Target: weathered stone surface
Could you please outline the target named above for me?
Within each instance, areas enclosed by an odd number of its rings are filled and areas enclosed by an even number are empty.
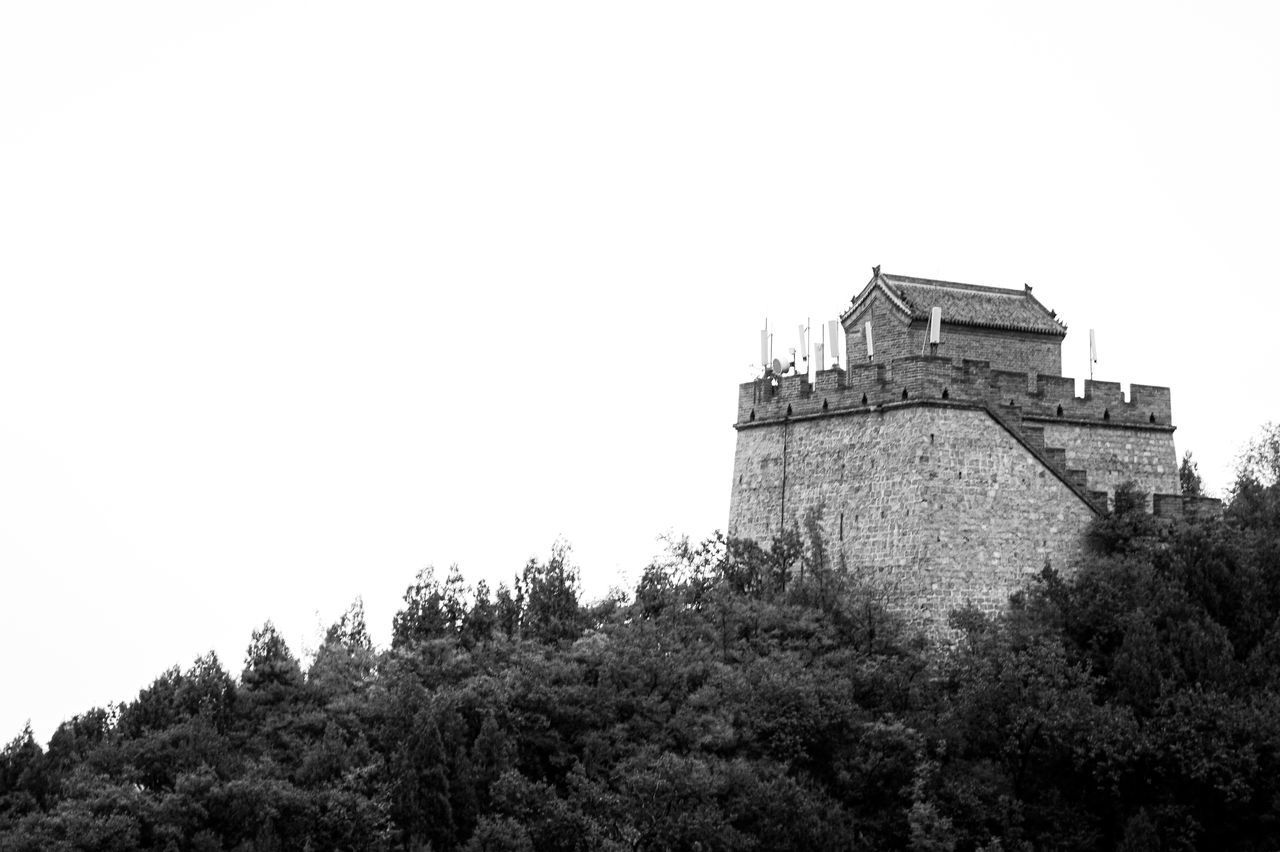
[[[877,410],[743,427],[739,430],[729,522],[729,534],[764,541],[778,533],[783,523],[801,525],[807,511],[820,513],[824,538],[841,566],[880,589],[890,604],[916,623],[938,631],[951,610],[970,602],[991,613],[1005,606],[1009,595],[1048,564],[1070,573],[1081,559],[1081,537],[1095,511],[982,408],[907,403]]]
[[[1114,493],[1116,487],[1130,480],[1148,494],[1178,494],[1180,487],[1173,437],[1170,432],[1140,429],[1108,428],[1093,424],[1056,423],[1046,421],[1036,424],[1043,426],[1046,445],[1065,449],[1067,467],[1084,469],[1087,473],[1087,489]]]

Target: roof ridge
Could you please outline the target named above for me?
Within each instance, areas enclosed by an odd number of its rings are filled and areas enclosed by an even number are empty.
[[[839,315],[841,320],[853,313],[859,306],[869,300],[872,293],[878,288],[889,298],[890,302],[909,316],[913,315],[916,308],[910,301],[887,284],[883,275],[877,272],[864,288],[853,299],[849,307]]]
[[[1013,296],[1022,296],[1026,294],[1025,290],[971,284],[933,279],[928,279],[882,272],[882,277],[911,284],[930,285],[935,285],[973,291],[984,292]]]
[[[955,325],[1001,329],[1064,336],[1067,330],[1064,322],[1033,296],[1029,285],[1019,290],[884,273],[876,269],[872,278],[840,316],[842,323],[870,302],[876,292],[880,292],[892,308],[903,313],[914,321],[928,318],[934,306],[942,306],[945,322]]]

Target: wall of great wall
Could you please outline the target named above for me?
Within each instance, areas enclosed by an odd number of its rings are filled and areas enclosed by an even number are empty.
[[[923,625],[938,628],[949,610],[968,602],[993,612],[1046,564],[1070,573],[1083,557],[1082,536],[1119,485],[1130,480],[1154,497],[1148,506],[1161,516],[1177,517],[1201,512],[1204,507],[1179,495],[1169,388],[1133,384],[1126,400],[1117,382],[1085,381],[1083,396],[1076,397],[1074,378],[990,369],[989,363],[923,355],[818,372],[814,383],[799,375],[748,382],[739,387],[736,454],[729,526],[730,535],[766,541],[786,526],[802,526],[807,512],[820,513],[824,540],[845,566],[879,586],[896,609]]]
[[[900,400],[854,416],[801,418],[741,429],[738,439],[729,527],[731,535],[766,541],[784,525],[802,527],[806,512],[819,513],[824,542],[840,566],[857,573],[913,623],[926,627],[944,624],[948,612],[969,602],[990,613],[1005,606],[1009,595],[1047,564],[1069,573],[1081,558],[1081,537],[1095,510],[985,410],[960,403],[932,405]]]
[[[989,407],[1016,424],[1020,435],[1065,474],[1071,470],[1085,475],[1079,486],[1089,491],[1113,493],[1116,486],[1131,479],[1147,493],[1177,493],[1177,464],[1172,435],[1170,389],[1133,383],[1126,401],[1117,382],[1085,380],[1083,397],[1076,397],[1074,378],[996,370],[980,360],[955,363],[949,358],[924,355],[900,358],[887,363],[864,363],[849,368],[819,371],[812,386],[805,376],[783,376],[776,387],[764,379],[739,386],[738,427],[758,422],[861,411],[896,402],[932,400],[966,402]]]
[[[786,405],[799,406],[794,413],[819,413],[825,400],[830,408],[852,408],[898,401],[904,389],[914,398],[945,398],[978,400],[1020,406],[1031,417],[1093,421],[1105,426],[1131,425],[1160,427],[1164,431],[1171,431],[1170,390],[1163,387],[1132,384],[1129,401],[1122,397],[1120,383],[1086,380],[1084,397],[1075,397],[1075,378],[991,369],[987,362],[967,360],[955,365],[950,358],[923,355],[899,358],[887,363],[855,364],[847,370],[837,368],[819,371],[812,386],[804,375],[783,376],[773,388],[765,378],[740,385],[738,423],[749,422],[753,408],[760,419],[782,418]]]

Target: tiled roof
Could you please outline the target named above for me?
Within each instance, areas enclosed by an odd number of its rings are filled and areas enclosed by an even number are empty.
[[[1066,335],[1066,326],[1032,296],[1030,289],[1014,290],[878,273],[856,298],[843,316],[848,317],[877,290],[883,290],[899,308],[907,312],[914,319],[928,319],[932,307],[940,307],[944,323],[1060,335]]]

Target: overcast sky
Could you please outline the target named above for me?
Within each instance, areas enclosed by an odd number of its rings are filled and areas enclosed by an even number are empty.
[[[212,649],[238,674],[251,630],[271,617],[301,655],[359,594],[380,642],[415,571],[428,564],[499,583],[562,537],[571,543],[590,597],[633,581],[665,532],[702,537],[727,521],[737,383],[750,377],[765,316],[782,329],[836,317],[880,263],[886,272],[1008,287],[1026,284],[1069,324],[1063,372],[1086,376],[1088,328],[1098,329],[1098,378],[1172,386],[1178,451],[1192,449],[1211,490],[1227,486],[1234,454],[1276,411],[1280,7],[1269,3],[894,3],[860,10],[849,3],[165,3],[4,3],[0,27],[0,740],[9,740],[29,717],[41,740],[69,715],[133,696],[164,669]]]

